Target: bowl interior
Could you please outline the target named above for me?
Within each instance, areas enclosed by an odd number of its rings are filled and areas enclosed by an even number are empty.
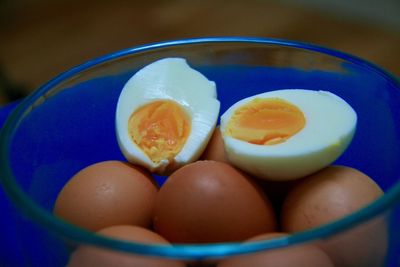
[[[2,149],[6,167],[5,187],[13,187],[9,191],[18,205],[43,225],[62,236],[82,242],[98,242],[91,234],[64,223],[50,215],[58,193],[71,176],[84,167],[96,162],[107,160],[124,160],[116,140],[114,124],[116,104],[124,83],[140,68],[158,59],[166,57],[185,57],[190,65],[204,74],[207,78],[216,82],[218,97],[221,102],[221,114],[229,107],[242,98],[267,91],[288,88],[299,88],[330,91],[346,100],[358,114],[358,127],[354,138],[348,149],[335,163],[356,168],[368,174],[386,191],[393,187],[399,179],[400,153],[400,92],[397,81],[379,69],[357,58],[326,49],[302,44],[276,41],[236,39],[232,40],[200,40],[153,45],[122,51],[84,64],[61,75],[38,90],[23,102],[9,120],[2,134]],[[52,243],[59,248],[59,256],[68,254],[68,249],[49,235],[45,239],[41,233],[22,236],[23,242],[30,243],[36,238],[41,239],[43,243]],[[127,250],[137,251],[137,246],[128,247],[108,242],[103,244]],[[156,177],[161,185],[166,177]],[[311,232],[307,238],[319,238]],[[197,256],[192,252],[185,256]],[[185,255],[182,249],[179,255]]]

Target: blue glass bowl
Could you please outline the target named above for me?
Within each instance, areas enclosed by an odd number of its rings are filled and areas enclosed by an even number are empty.
[[[294,246],[304,242],[317,242],[334,243],[348,254],[342,257],[361,258],[356,254],[369,255],[368,245],[359,247],[355,253],[346,237],[356,232],[364,233],[359,244],[384,240],[379,247],[380,255],[367,266],[393,266],[400,263],[400,217],[399,213],[400,191],[400,85],[396,77],[376,66],[352,55],[310,44],[281,40],[257,38],[225,37],[178,40],[141,46],[124,50],[87,62],[64,73],[45,84],[23,100],[8,118],[1,132],[0,146],[1,182],[10,199],[29,221],[15,226],[16,246],[23,252],[18,260],[18,266],[61,266],[66,264],[75,244],[89,244],[113,250],[143,255],[147,257],[161,257],[183,259],[202,262],[212,259]],[[221,102],[221,114],[231,105],[244,97],[271,90],[286,88],[306,88],[316,90],[328,90],[344,98],[357,111],[359,118],[357,132],[349,148],[335,163],[357,168],[372,177],[385,190],[385,195],[366,207],[342,219],[311,230],[260,242],[165,246],[126,242],[98,235],[70,224],[52,215],[52,210],[57,194],[69,178],[80,169],[92,163],[111,159],[124,160],[116,141],[114,127],[114,116],[117,99],[124,83],[140,68],[158,59],[167,57],[185,57],[189,64],[217,83],[218,97]],[[165,178],[158,177],[158,181],[161,185]],[[346,266],[366,266],[361,263]]]

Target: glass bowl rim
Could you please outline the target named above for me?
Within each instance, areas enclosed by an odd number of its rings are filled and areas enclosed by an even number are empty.
[[[187,259],[199,259],[221,257],[244,254],[269,249],[274,249],[328,237],[352,227],[383,213],[400,201],[400,181],[394,185],[381,197],[372,203],[356,212],[330,223],[305,231],[273,239],[246,243],[239,242],[208,244],[176,244],[172,246],[162,245],[153,245],[119,240],[96,234],[66,222],[42,208],[29,198],[18,185],[9,166],[8,152],[10,147],[10,142],[22,118],[31,105],[53,87],[81,72],[97,65],[108,61],[140,52],[161,48],[197,44],[228,43],[235,43],[272,45],[296,48],[336,57],[363,67],[380,75],[400,88],[400,83],[397,77],[372,63],[353,55],[321,46],[308,43],[281,39],[237,36],[239,37],[212,37],[181,39],[147,44],[122,50],[99,57],[67,70],[46,83],[22,100],[7,119],[0,133],[0,167],[3,171],[0,175],[0,182],[14,205],[24,214],[48,230],[54,233],[83,244],[90,244],[124,252],[136,253],[143,255]]]

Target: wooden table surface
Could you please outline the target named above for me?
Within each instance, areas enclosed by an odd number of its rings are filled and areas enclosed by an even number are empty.
[[[114,51],[150,42],[191,37],[218,36],[251,36],[281,38],[314,43],[357,55],[381,66],[396,75],[400,75],[400,32],[392,32],[376,26],[354,22],[317,11],[266,0],[230,1],[215,0],[193,1],[174,0],[168,1],[127,1],[121,0],[107,1],[103,0],[99,1],[89,0],[84,1],[70,0],[52,1],[46,0],[7,1],[0,6],[0,65],[9,82],[14,85],[19,85],[23,94],[28,93],[59,73],[85,61]],[[7,95],[0,97],[1,104],[7,102]]]

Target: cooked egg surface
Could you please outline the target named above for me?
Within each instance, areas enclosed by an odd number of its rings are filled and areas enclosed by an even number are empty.
[[[243,99],[232,106],[221,116],[221,131],[223,138],[227,157],[232,164],[260,178],[272,180],[291,180],[306,176],[330,164],[342,154],[351,142],[356,128],[357,116],[353,108],[341,98],[327,91],[317,91],[301,89],[286,89],[268,92]]]
[[[193,69],[181,58],[165,58],[146,66],[133,75],[125,85],[118,100],[116,114],[116,127],[117,139],[122,152],[128,161],[144,166],[153,172],[164,174],[168,173],[187,163],[194,161],[199,158],[212,134],[218,119],[220,104],[217,98],[215,82],[210,81],[199,72]]]
[[[145,105],[133,113],[128,122],[129,128],[129,133],[135,144],[139,146],[148,156],[153,162],[158,163],[164,159],[169,159],[178,154],[184,145],[188,137],[190,130],[190,122],[189,118],[178,104],[169,100],[160,100]]]
[[[225,132],[228,136],[254,144],[263,145],[271,145],[283,142],[304,128],[305,122],[304,116],[300,109],[293,105],[279,98],[254,98],[252,100],[235,110],[226,127]]]

